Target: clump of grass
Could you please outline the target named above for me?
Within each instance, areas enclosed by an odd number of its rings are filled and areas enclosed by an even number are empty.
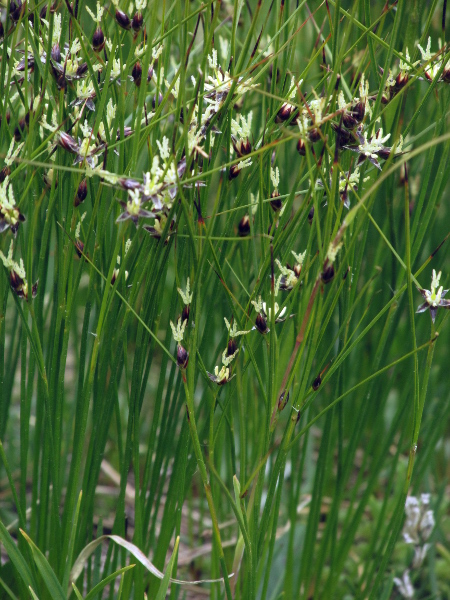
[[[450,586],[445,531],[446,440],[449,410],[446,370],[448,252],[448,122],[450,58],[436,5],[367,3],[247,2],[68,2],[46,5],[15,0],[1,10],[1,95],[0,275],[0,450],[5,492],[0,503],[1,591],[11,598],[175,597],[248,598],[356,598],[445,596]],[[412,584],[400,538],[407,494],[424,495],[434,514]]]

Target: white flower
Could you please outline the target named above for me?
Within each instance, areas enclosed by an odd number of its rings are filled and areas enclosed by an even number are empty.
[[[410,599],[414,598],[414,589],[411,582],[409,575],[409,570],[405,570],[403,574],[403,579],[395,578],[393,580],[397,587],[399,592],[403,598]]]
[[[252,163],[252,159],[251,158],[247,158],[238,162],[236,166],[238,170],[242,170],[244,168],[250,167]]]
[[[239,351],[239,349],[238,349],[231,355],[227,355],[228,349],[223,350],[222,358],[222,362],[225,367],[228,367],[237,355]]]
[[[231,131],[232,135],[239,139],[245,140],[249,137],[251,133],[252,111],[247,114],[247,120],[244,115],[238,115],[238,120],[232,119],[231,122]],[[240,118],[241,124],[238,123]]]
[[[256,311],[256,312],[260,313],[263,309],[263,304],[261,296],[258,296],[260,297],[256,300],[252,300],[251,303],[254,307]]]
[[[375,159],[377,158],[377,153],[382,150],[386,141],[391,137],[390,133],[383,137],[383,130],[379,129],[378,134],[373,135],[369,141],[367,137],[367,132],[364,132],[364,139],[362,143],[358,146],[358,150],[360,153]]]
[[[5,165],[9,166],[12,165],[15,160],[19,154],[23,147],[24,142],[19,143],[14,151],[15,140],[16,139],[12,138],[8,151],[5,157]]]
[[[186,284],[186,289],[184,292],[181,288],[177,288],[178,292],[180,295],[185,305],[189,305],[192,301],[193,295],[190,290],[190,279],[188,276]]]
[[[274,306],[275,322],[281,321],[286,313],[287,310],[285,306],[280,312],[279,306],[277,302],[274,302]],[[271,308],[267,306],[265,302],[262,303],[262,308],[264,313],[269,321],[271,320]]]
[[[217,59],[217,51],[214,47],[212,50],[212,55],[208,55],[207,57],[209,65],[209,67],[213,70],[217,70],[217,64],[218,66]]]
[[[93,20],[94,21],[98,24],[100,24],[102,17],[103,14],[105,9],[104,8],[98,0],[97,3],[97,13],[96,17],[87,5],[86,9],[89,14]]]
[[[147,0],[136,0],[136,11],[142,11],[146,8],[147,2]]]
[[[443,57],[436,57],[435,61],[430,63],[424,70],[426,76],[430,81],[436,78],[437,75],[442,66],[443,61]],[[433,55],[431,52],[431,38],[429,36],[427,46],[425,51],[420,44],[417,44],[422,56],[422,60],[425,62],[429,62],[433,59]],[[447,63],[446,68],[450,65]]]
[[[330,263],[334,263],[338,253],[342,246],[342,242],[341,242],[336,245],[335,245],[331,242],[328,249],[327,253],[326,258]]]
[[[176,342],[182,342],[187,322],[187,320],[183,320],[182,322],[180,317],[177,322],[177,323],[176,327],[171,320],[170,324],[172,331],[173,337]]]
[[[303,253],[299,254],[295,253],[295,251],[291,251],[293,255],[299,266],[302,266],[304,262],[306,255],[306,251],[307,253],[306,249]]]
[[[275,169],[272,166],[270,169],[270,175],[273,186],[275,190],[277,190],[280,180],[279,167],[278,169],[278,165]]]
[[[230,338],[236,338],[236,337],[248,334],[251,330],[243,331],[239,331],[238,332],[237,327],[235,320],[232,325],[230,324],[228,320],[224,317],[225,324],[227,328]]]
[[[156,142],[158,146],[160,153],[161,159],[165,160],[170,157],[169,142],[168,138],[164,135],[162,142],[162,144],[158,139]]]

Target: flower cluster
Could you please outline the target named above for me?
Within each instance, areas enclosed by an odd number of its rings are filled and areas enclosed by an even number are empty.
[[[409,496],[406,500],[405,506],[406,520],[402,531],[403,538],[406,543],[414,546],[414,555],[412,560],[411,569],[416,570],[421,567],[428,551],[430,547],[430,543],[428,542],[435,525],[434,513],[430,506],[430,494],[422,494],[420,499],[414,496]],[[410,574],[410,569],[406,569],[401,578],[393,578],[398,590],[402,597],[407,599],[414,598],[414,588],[411,581]]]
[[[0,258],[2,261],[5,268],[9,270],[10,282],[11,289],[15,292],[18,297],[23,299],[28,300],[29,296],[29,286],[26,278],[26,274],[24,266],[23,259],[21,258],[18,264],[13,258],[13,243],[11,240],[9,251],[6,257],[0,249]],[[33,299],[37,294],[38,280],[32,286],[31,293]]]
[[[419,313],[423,312],[429,309],[433,323],[435,322],[437,311],[439,307],[443,308],[450,309],[450,299],[443,299],[449,290],[444,290],[440,284],[441,272],[438,273],[433,269],[432,275],[431,290],[418,288],[418,290],[424,298],[425,302],[419,306],[416,312]]]
[[[25,217],[20,212],[16,205],[13,189],[8,177],[7,175],[0,185],[0,233],[9,228],[15,237],[17,235],[17,231],[20,223],[25,221]]]

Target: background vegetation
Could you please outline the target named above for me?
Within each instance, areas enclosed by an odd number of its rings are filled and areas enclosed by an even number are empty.
[[[415,314],[435,270],[449,288],[448,124],[450,64],[445,38],[446,2],[418,0],[380,1],[169,1],[99,6],[79,0],[52,5],[16,0],[1,8],[1,248],[4,266],[0,275],[0,594],[2,598],[165,598],[363,598],[450,597],[449,493],[449,441],[448,310]],[[429,520],[409,524],[410,541],[401,535],[406,497],[426,494],[419,509]],[[224,578],[225,582],[170,584],[169,577],[188,581]],[[232,338],[233,326],[245,334]]]

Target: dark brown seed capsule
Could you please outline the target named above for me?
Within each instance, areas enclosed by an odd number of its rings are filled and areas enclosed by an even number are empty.
[[[352,129],[358,124],[358,120],[354,117],[351,111],[345,111],[343,114],[342,120],[344,125],[347,129]]]
[[[239,176],[240,170],[237,163],[235,164],[230,167],[229,175],[229,179],[231,180],[234,179]]]
[[[187,321],[189,320],[190,306],[191,305],[185,305],[183,308],[181,318],[182,322]]]
[[[152,106],[154,110],[158,104],[158,107],[163,101],[163,97],[161,93],[160,92],[157,99],[156,95],[155,95],[152,100]]]
[[[12,270],[10,273],[10,284],[12,289],[16,292],[21,288],[24,282],[24,281],[16,272]]]
[[[133,67],[132,72],[132,76],[135,84],[138,88],[140,86],[142,78],[142,69],[141,65],[139,61],[137,61]]]
[[[322,382],[322,379],[320,373],[314,380],[312,384],[312,389],[316,392],[319,388]]]
[[[92,46],[94,50],[94,51],[99,52],[104,48],[105,44],[105,39],[104,34],[101,28],[98,26],[94,32],[92,40]]]
[[[312,206],[308,214],[308,220],[310,225],[311,225],[314,217],[314,206]]]
[[[83,77],[87,72],[88,70],[88,66],[86,62],[84,62],[77,68],[76,75],[79,78]]]
[[[248,139],[244,140],[237,140],[233,137],[232,136],[232,141],[233,147],[236,153],[239,157],[242,157],[247,155],[251,153],[252,149],[251,143]]]
[[[115,15],[115,17],[117,22],[123,29],[128,30],[131,28],[131,21],[127,14],[121,10],[117,9]]]
[[[4,30],[2,22],[0,20],[0,38],[1,40],[4,36]]]
[[[26,2],[24,3],[20,0],[15,1],[13,0],[10,3],[10,17],[13,22],[17,23],[20,19],[24,12],[26,7]]]
[[[265,334],[268,332],[267,323],[265,317],[260,313],[259,313],[256,318],[256,319],[255,323],[256,327],[260,333]]]
[[[185,348],[179,344],[178,343],[177,350],[177,364],[179,368],[183,370],[187,368],[189,358],[189,354]]]
[[[272,209],[276,212],[278,212],[282,209],[283,204],[282,200],[279,197],[280,195],[277,189],[271,195],[270,205]]]
[[[299,138],[297,144],[297,149],[298,153],[302,156],[305,156],[306,154],[306,147],[305,143],[303,139]]]
[[[297,416],[296,423],[298,423],[301,417],[301,412],[300,409],[297,413]]]
[[[238,349],[235,341],[234,338],[230,338],[229,342],[228,340],[227,351],[227,356],[231,356],[235,354]]]
[[[142,13],[138,12],[137,11],[133,17],[131,26],[136,33],[142,28],[143,24],[143,17]]]
[[[324,283],[325,284],[329,283],[334,277],[335,273],[333,264],[331,265],[325,269],[321,274],[321,278]]]
[[[250,233],[250,220],[248,215],[245,215],[240,221],[238,225],[238,233],[240,237],[245,237],[249,235]]]
[[[279,124],[289,120],[292,116],[293,122],[298,116],[298,110],[293,106],[287,103],[284,103],[276,115],[275,122]]]
[[[51,57],[55,62],[60,63],[61,63],[61,54],[60,47],[58,43],[57,43],[53,45],[51,52]]]
[[[362,102],[358,102],[354,107],[353,105],[352,111],[353,115],[360,124],[363,121],[365,113],[365,104]]]
[[[308,137],[313,144],[321,139],[320,129],[315,127],[309,131]]]
[[[280,412],[284,409],[286,405],[289,400],[289,395],[290,397],[289,391],[287,394],[285,390],[280,396],[278,402],[278,411]]]
[[[87,183],[86,179],[83,179],[80,183],[77,190],[76,196],[74,202],[74,206],[76,207],[80,205],[86,199],[87,195]]]
[[[77,254],[79,258],[82,258],[82,255],[84,251],[84,244],[81,240],[77,239],[75,243],[75,249]]]

